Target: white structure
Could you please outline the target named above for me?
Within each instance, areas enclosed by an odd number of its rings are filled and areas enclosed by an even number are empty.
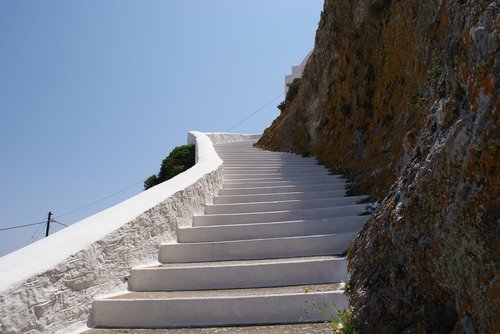
[[[211,203],[214,196],[222,186],[222,161],[214,150],[211,140],[222,143],[251,138],[257,139],[258,136],[231,134],[205,134],[198,132],[189,132],[188,142],[196,145],[196,165],[178,176],[79,222],[61,231],[19,250],[0,258],[0,332],[4,334],[25,333],[67,333],[85,325],[90,313],[92,302],[95,296],[125,289],[131,267],[157,261],[161,242],[176,240],[177,228],[190,225],[193,214],[203,214],[206,203]]]
[[[87,329],[86,325],[97,327],[123,327],[146,328],[216,326],[327,320],[334,312],[347,306],[347,299],[340,287],[347,277],[347,259],[341,255],[369,216],[359,214],[365,211],[367,204],[358,204],[365,196],[345,197],[345,179],[332,175],[312,158],[303,158],[290,153],[261,151],[251,145],[259,136],[222,133],[208,134],[190,131],[187,142],[196,145],[196,165],[185,172],[113,207],[81,221],[36,243],[0,258],[0,332],[4,334],[25,333],[68,333]]]
[[[309,58],[313,51],[312,49],[298,66],[292,66],[291,74],[285,76],[285,95],[288,91],[288,84],[292,83],[294,79],[299,78],[301,78],[306,64]]]
[[[162,243],[159,253],[159,263],[132,268],[127,291],[97,298],[93,305],[90,325],[97,327],[132,328],[198,327],[308,322],[329,320],[337,310],[347,307],[347,299],[340,287],[347,277],[347,260],[342,255],[369,216],[358,214],[366,209],[366,204],[357,204],[367,196],[345,196],[345,179],[332,175],[312,158],[305,158],[289,153],[263,151],[252,146],[253,141],[247,141],[215,145],[216,152],[224,161],[223,174],[224,178],[223,187],[210,205],[206,205],[204,214],[194,216],[191,226],[181,226],[177,232],[177,242]]]

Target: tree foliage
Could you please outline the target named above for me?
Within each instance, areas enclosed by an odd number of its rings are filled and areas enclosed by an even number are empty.
[[[185,171],[191,167],[195,164],[195,145],[184,145],[174,148],[172,151],[162,162],[160,170],[158,174],[150,176],[144,183],[144,188],[146,190],[171,178]]]

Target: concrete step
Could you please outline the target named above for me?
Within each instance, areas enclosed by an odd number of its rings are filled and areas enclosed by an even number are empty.
[[[235,189],[248,188],[263,187],[284,186],[288,185],[299,186],[303,186],[319,184],[342,184],[343,187],[345,187],[345,180],[334,177],[328,178],[313,178],[302,180],[291,180],[269,181],[255,180],[235,182],[224,182],[223,189]]]
[[[276,169],[280,170],[289,168],[290,169],[325,169],[325,167],[321,165],[314,164],[292,163],[285,163],[281,164],[272,164],[269,166],[262,164],[254,166],[243,165],[241,166],[228,166],[224,165],[224,169],[227,170],[241,170],[256,169],[260,170],[269,169]]]
[[[237,224],[260,223],[299,220],[310,220],[327,218],[356,216],[364,211],[367,205],[365,204],[356,204],[352,205],[348,205],[297,210],[290,210],[263,212],[238,213],[230,214],[214,214],[197,216],[193,216],[193,226],[221,225],[232,224]]]
[[[233,164],[238,165],[251,165],[274,164],[283,165],[294,164],[308,166],[318,166],[317,161],[312,159],[310,160],[306,160],[298,158],[264,158],[266,159],[261,158],[241,159],[237,158],[233,159],[220,157],[224,162],[224,166]]]
[[[299,166],[320,166],[313,160],[306,160],[282,161],[283,160],[277,161],[258,161],[258,160],[242,162],[240,161],[230,161],[224,160],[224,167],[277,167],[290,165]]]
[[[309,322],[305,323],[285,324],[255,325],[218,327],[186,328],[158,329],[91,329],[84,332],[82,334],[159,334],[221,334],[226,333],[237,334],[278,334],[291,333],[296,334],[331,333],[332,327],[329,322]]]
[[[292,176],[281,175],[277,176],[269,176],[257,178],[246,178],[236,179],[236,178],[224,180],[224,184],[229,184],[245,182],[250,182],[254,181],[256,182],[277,181],[295,181],[299,182],[304,181],[327,180],[331,180],[332,178],[337,179],[341,179],[345,180],[339,175],[316,175],[310,176],[306,175]]]
[[[223,173],[224,182],[236,179],[261,179],[273,177],[291,178],[302,177],[318,177],[322,176],[325,177],[332,176],[325,170],[317,170],[315,171],[311,171],[306,173],[300,172],[288,172],[290,171],[282,172],[273,172],[265,171],[267,172],[244,173]]]
[[[249,195],[260,194],[272,194],[276,193],[299,192],[311,192],[324,191],[343,190],[345,189],[344,184],[330,184],[308,185],[302,185],[298,186],[292,185],[283,186],[265,187],[242,188],[238,189],[221,189],[219,192],[219,196]]]
[[[310,161],[315,163],[317,161],[313,159],[306,159],[298,157],[290,156],[281,156],[259,155],[248,155],[244,156],[230,155],[219,154],[219,157],[226,162],[243,162],[254,163],[258,161],[267,162],[274,162],[279,161],[291,163],[298,162],[306,162]]]
[[[299,166],[293,167],[295,166],[278,167],[268,167],[256,168],[246,167],[242,168],[236,167],[224,167],[223,171],[224,175],[237,174],[266,174],[270,173],[293,174],[298,174],[302,173],[305,177],[308,173],[321,172],[328,175],[328,171],[321,166],[312,165],[307,167]]]
[[[182,292],[133,292],[95,300],[92,306],[91,324],[95,327],[152,328],[198,327],[261,324],[270,324],[327,321],[334,315],[336,310],[347,307],[347,299],[343,292],[338,284],[327,284],[272,288],[221,290]]]
[[[357,204],[358,202],[367,198],[367,196],[352,196],[348,197],[324,198],[317,199],[303,200],[272,201],[274,202],[262,202],[238,204],[225,204],[205,205],[205,214],[227,214],[240,213],[263,212],[294,210],[317,208],[340,206]]]
[[[297,285],[335,283],[347,281],[347,260],[341,257],[329,256],[321,257],[315,257],[257,260],[208,262],[181,264],[166,264],[133,268],[128,283],[130,291],[176,291],[249,288],[271,287]]]
[[[354,233],[343,233],[341,234],[335,234],[278,238],[256,239],[232,241],[189,243],[178,243],[162,244],[160,248],[159,262],[164,263],[208,262],[219,261],[224,261],[281,258],[332,255],[343,254],[356,234]]]
[[[350,233],[359,231],[370,216],[353,216],[351,217],[332,218],[313,220],[303,220],[279,222],[246,224],[190,227],[180,228],[178,231],[178,242],[184,243],[225,241],[254,239],[275,238],[343,233]]]
[[[332,191],[301,192],[276,193],[268,194],[242,195],[226,196],[218,196],[213,199],[213,204],[249,203],[262,202],[276,201],[297,200],[304,200],[320,198],[326,198],[341,197],[345,196],[345,190],[334,190]]]

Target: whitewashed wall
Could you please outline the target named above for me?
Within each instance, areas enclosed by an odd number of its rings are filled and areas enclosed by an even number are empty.
[[[175,240],[177,226],[191,224],[193,214],[203,214],[205,202],[209,204],[222,186],[222,161],[215,152],[212,142],[221,143],[251,138],[247,135],[222,133],[206,134],[191,131],[188,136],[188,142],[196,145],[197,164],[181,174],[110,208],[85,219],[61,231],[17,251],[0,258],[0,333],[68,333],[84,325],[90,313],[92,300],[96,296],[126,289],[126,280],[132,266],[156,262],[160,243]]]
[[[292,70],[290,75],[286,75],[284,85],[285,83],[285,94],[287,93],[289,88],[288,84],[292,83],[294,79],[299,78],[301,78],[307,62],[309,58],[312,53],[312,51],[310,51],[300,64],[296,66],[292,66]]]

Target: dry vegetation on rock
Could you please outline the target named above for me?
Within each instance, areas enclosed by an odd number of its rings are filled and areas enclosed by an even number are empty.
[[[291,150],[299,154],[309,152],[331,166],[357,171],[361,189],[383,200],[381,206],[358,236],[350,250],[350,301],[354,310],[352,322],[364,333],[500,333],[500,267],[499,260],[500,136],[498,119],[500,58],[499,47],[500,9],[498,1],[470,0],[433,1],[429,0],[326,0],[315,42],[315,49],[307,64],[297,96],[265,132],[258,144],[271,150]]]

